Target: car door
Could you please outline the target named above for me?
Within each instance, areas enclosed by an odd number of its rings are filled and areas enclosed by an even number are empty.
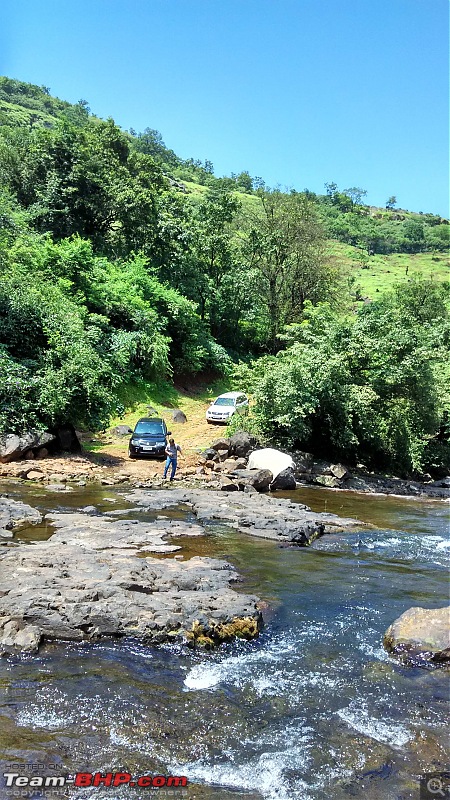
[[[236,400],[236,411],[241,414],[249,412],[248,411],[248,400],[245,395],[239,395]]]

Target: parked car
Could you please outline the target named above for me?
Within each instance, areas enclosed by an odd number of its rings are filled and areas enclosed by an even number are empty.
[[[165,457],[165,450],[167,442],[167,437],[172,434],[167,429],[164,419],[153,417],[155,418],[143,418],[139,419],[135,427],[129,443],[129,458],[135,458],[141,456]]]
[[[218,396],[214,402],[209,407],[206,412],[206,419],[208,423],[227,423],[235,413],[248,413],[249,401],[246,395],[241,392],[229,392]]]

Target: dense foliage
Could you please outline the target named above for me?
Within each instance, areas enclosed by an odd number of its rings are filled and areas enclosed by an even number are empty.
[[[327,304],[309,305],[305,310],[303,322],[288,329],[286,338],[290,346],[275,357],[267,356],[240,371],[240,376],[254,395],[256,402],[256,426],[265,437],[286,447],[305,449],[324,456],[364,462],[371,467],[393,469],[402,473],[420,472],[430,466],[444,470],[450,468],[450,453],[445,425],[449,404],[446,388],[448,378],[443,369],[450,345],[450,321],[445,300],[448,289],[428,281],[414,281],[407,286],[363,307],[353,318],[338,316]]]
[[[31,424],[40,427],[68,420],[96,428],[105,425],[111,413],[116,410],[116,391],[120,385],[137,378],[162,380],[175,369],[194,372],[210,368],[218,369],[228,360],[225,351],[214,341],[195,311],[194,305],[171,287],[161,284],[151,272],[144,257],[134,255],[127,261],[112,261],[94,254],[91,242],[76,236],[56,242],[48,235],[39,235],[26,229],[22,212],[13,211],[11,202],[4,199],[2,210],[3,227],[0,242],[0,401],[0,425],[2,430],[22,430]]]
[[[357,246],[361,262],[375,253],[443,252],[448,246],[449,223],[432,214],[414,214],[396,209],[396,197],[389,197],[383,210],[364,205],[365,192],[356,187],[342,191],[328,183],[325,194],[272,190],[247,172],[216,178],[211,162],[178,158],[155,129],[124,132],[112,121],[93,117],[85,100],[72,105],[51,96],[48,89],[0,77],[0,433],[68,421],[93,428],[105,427],[124,387],[137,380],[161,381],[174,374],[229,371],[233,360],[255,359],[244,372],[257,400],[256,417],[249,422],[264,435],[281,443],[405,471],[443,467],[448,432],[445,414],[448,405],[441,381],[449,328],[441,288],[419,280],[355,313],[343,265],[330,254],[329,239]]]

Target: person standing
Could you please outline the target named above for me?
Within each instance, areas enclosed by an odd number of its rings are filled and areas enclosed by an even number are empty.
[[[165,450],[167,457],[164,470],[164,479],[166,479],[169,468],[171,467],[170,481],[173,481],[176,471],[177,467],[177,463],[178,453],[182,454],[181,447],[177,444],[175,442],[173,438],[170,438]]]

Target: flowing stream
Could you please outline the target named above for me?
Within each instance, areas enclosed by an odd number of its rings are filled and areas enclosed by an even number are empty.
[[[50,644],[36,656],[0,660],[0,766],[20,763],[45,765],[45,774],[122,771],[188,776],[187,789],[139,790],[131,787],[62,790],[28,789],[28,797],[129,798],[152,796],[212,800],[235,798],[282,800],[417,799],[419,775],[446,769],[448,673],[442,669],[403,667],[382,649],[382,636],[389,624],[410,606],[439,607],[448,600],[448,505],[441,501],[429,502],[310,489],[286,495],[319,511],[327,510],[373,523],[375,529],[325,536],[308,549],[281,549],[275,543],[241,535],[222,525],[209,525],[207,537],[183,540],[183,557],[195,554],[225,558],[239,569],[243,590],[257,594],[267,603],[265,628],[257,641],[234,643],[209,654],[171,645],[151,649],[131,640],[93,644]],[[102,511],[127,507],[119,489],[78,488],[70,494],[52,495],[40,489],[7,484],[0,488],[43,511],[95,505]],[[52,535],[46,524],[20,532],[16,538],[29,542]],[[14,790],[4,788],[2,798],[14,797]],[[182,508],[172,514],[190,518]]]

